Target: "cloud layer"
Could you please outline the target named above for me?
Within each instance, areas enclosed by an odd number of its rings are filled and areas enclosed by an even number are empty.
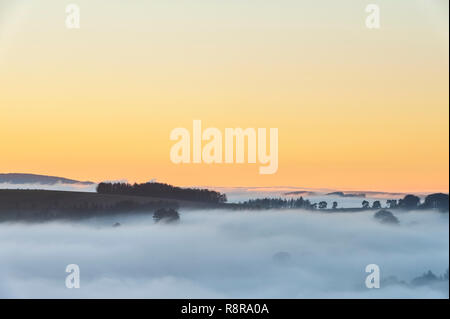
[[[441,275],[448,268],[449,248],[448,214],[428,212],[395,213],[401,222],[399,226],[382,225],[373,219],[373,212],[353,213],[326,213],[298,211],[261,211],[257,212],[205,211],[181,211],[181,222],[173,225],[154,224],[151,216],[122,216],[114,218],[94,219],[76,223],[18,224],[0,224],[0,298],[205,298],[351,298],[425,298],[429,297],[448,298],[448,281],[442,285],[414,287],[398,284],[384,285],[383,279],[394,276],[407,282],[429,270]],[[382,284],[380,289],[366,289],[365,284],[365,266],[372,263],[379,264]],[[65,267],[69,264],[79,264],[81,276],[81,289],[67,289],[65,285]],[[116,222],[121,222],[121,227],[111,227]]]

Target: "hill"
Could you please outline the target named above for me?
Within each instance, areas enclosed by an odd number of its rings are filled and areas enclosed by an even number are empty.
[[[90,181],[79,181],[60,177],[43,175],[32,174],[14,173],[9,173],[5,174],[0,174],[0,183],[17,184],[33,184],[52,185],[60,183],[63,184],[71,184],[87,185],[91,185],[96,184]]]
[[[42,190],[0,190],[0,222],[9,221],[31,221],[29,222],[63,219],[77,219],[128,213],[135,213],[152,214],[156,209],[163,208],[176,208],[193,209],[230,207],[234,204],[215,204],[200,202],[141,196],[106,194],[83,192],[54,191]]]

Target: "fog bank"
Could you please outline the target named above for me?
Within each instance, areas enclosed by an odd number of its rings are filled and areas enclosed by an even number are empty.
[[[423,211],[403,213],[394,212],[400,221],[399,226],[380,224],[373,217],[373,212],[351,213],[331,213],[297,211],[212,211],[180,211],[181,221],[171,225],[155,224],[150,216],[127,216],[87,220],[80,223],[0,224],[0,298],[253,298],[448,298],[448,280],[434,284],[412,285],[410,281],[429,270],[440,276],[448,269],[449,247],[448,214]],[[365,285],[365,267],[369,264],[379,264],[382,280],[380,289],[368,289]],[[78,264],[80,268],[81,289],[67,289],[65,285],[65,267],[69,264]],[[121,227],[111,227],[118,221]]]

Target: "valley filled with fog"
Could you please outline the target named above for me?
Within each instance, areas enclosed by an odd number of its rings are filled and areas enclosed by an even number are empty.
[[[371,204],[378,199],[385,207],[387,199],[398,199],[406,195],[402,193],[370,192],[353,192],[361,196],[339,196],[332,193],[338,191],[334,189],[323,189],[292,187],[214,187],[204,186],[210,189],[215,190],[226,194],[229,203],[239,203],[250,199],[267,198],[283,198],[285,199],[302,197],[314,202],[326,201],[331,208],[332,202],[336,202],[338,207],[353,208],[360,208],[363,200],[367,200]],[[9,183],[0,181],[0,189],[44,190],[66,191],[79,192],[95,192],[98,184],[94,183],[90,184],[56,182],[51,184],[31,183]],[[127,183],[127,180],[113,181]],[[423,198],[426,194],[417,194]],[[352,192],[347,191],[347,194]],[[289,194],[298,192],[296,194]]]
[[[448,214],[434,211],[393,211],[400,223],[395,225],[381,223],[373,217],[374,211],[351,213],[328,213],[317,211],[289,210],[235,211],[221,210],[182,210],[179,221],[171,224],[155,223],[151,214],[95,218],[76,222],[18,223],[0,223],[0,298],[336,298],[448,298],[449,223]],[[367,264],[377,264],[380,268],[381,281],[379,289],[368,289],[365,284]],[[65,285],[67,264],[77,264],[80,268],[80,289],[68,289]]]

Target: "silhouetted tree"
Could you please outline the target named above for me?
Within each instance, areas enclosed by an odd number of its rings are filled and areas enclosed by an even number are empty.
[[[374,201],[372,205],[372,208],[375,209],[379,209],[381,208],[381,204],[380,201],[376,200],[378,201]]]
[[[362,208],[367,209],[368,209],[370,204],[367,200],[363,200],[365,201],[362,201]]]
[[[420,286],[432,284],[439,281],[439,279],[430,269],[429,271],[425,273],[421,276],[417,277],[412,280],[411,284],[415,286]]]
[[[400,199],[399,202],[398,207],[406,209],[412,209],[417,208],[420,202],[420,198],[414,195],[408,194],[410,195],[406,195],[403,199]]]
[[[218,192],[205,189],[187,188],[176,187],[168,184],[158,183],[151,183],[135,184],[131,185],[127,183],[100,183],[97,187],[97,192],[103,194],[115,194],[128,195],[143,196],[174,199],[181,200],[185,200],[215,203],[223,203],[227,201],[226,195]]]
[[[374,214],[374,218],[378,220],[383,223],[394,224],[398,224],[399,222],[397,218],[391,212],[387,210],[380,210]]]
[[[436,194],[431,194],[427,196],[426,197],[424,203],[421,207],[428,209],[438,209],[442,211],[449,211],[449,196],[448,194],[438,193],[434,193]]]
[[[310,200],[305,200],[301,197],[297,199],[268,198],[254,199],[239,203],[239,208],[246,209],[262,209],[283,208],[294,208],[309,209],[313,209],[313,205],[308,201]]]
[[[180,219],[179,214],[177,211],[171,208],[162,208],[157,210],[156,210],[153,216],[154,221],[157,222],[163,221],[166,222],[172,222],[176,221]]]
[[[318,207],[319,205],[319,209],[326,209],[327,207],[327,202],[325,201],[320,201]]]

